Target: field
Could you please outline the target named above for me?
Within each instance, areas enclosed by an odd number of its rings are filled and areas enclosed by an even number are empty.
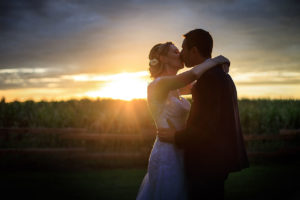
[[[142,149],[149,153],[152,147],[155,135],[155,126],[145,100],[122,101],[120,100],[90,100],[88,99],[51,102],[42,101],[38,102],[31,101],[19,102],[18,101],[7,103],[3,97],[0,103],[0,128],[5,129],[0,132],[0,149],[15,148],[19,149],[30,148],[84,148],[89,151],[112,152],[136,152]],[[299,136],[295,136],[293,140],[286,140],[276,139],[281,129],[300,129],[300,100],[269,100],[265,99],[251,100],[244,99],[239,101],[240,114],[242,129],[245,137],[260,136],[276,137],[275,139],[267,140],[255,140],[247,141],[247,148],[248,152],[265,152],[280,151],[287,148],[299,148]],[[111,134],[111,138],[102,139],[103,134]],[[142,142],[133,138],[142,137]],[[81,131],[85,135],[80,135]]]
[[[145,129],[152,129],[155,127],[145,100],[121,101],[123,100],[103,100],[99,99],[95,100],[84,99],[80,100],[58,101],[52,101],[50,102],[44,101],[37,102],[31,101],[20,102],[16,101],[7,103],[3,97],[0,103],[0,127],[47,127],[62,128],[66,127],[81,128],[85,128],[94,132],[109,133],[138,133]],[[280,129],[296,129],[300,127],[300,100],[275,100],[261,99],[255,100],[241,99],[239,104],[241,123],[244,134],[274,134],[278,133]]]
[[[80,199],[127,200],[135,199],[140,184],[146,172],[146,169],[116,169],[114,170],[88,171],[56,172],[0,172],[0,178],[1,196],[9,197],[9,199],[18,199],[22,198],[31,199]],[[240,172],[231,174],[225,184],[226,193],[225,197],[229,200],[248,200],[284,199],[288,200],[299,199],[300,195],[300,185],[299,181],[300,175],[299,169],[300,163],[288,163],[284,164],[252,165],[251,167]]]
[[[134,100],[129,102],[118,100],[91,100],[87,99],[52,102],[43,101],[7,102],[2,98],[0,105],[0,180],[1,196],[13,199],[74,199],[135,199],[138,189],[145,174],[148,158],[155,136],[155,127],[145,100]],[[263,99],[253,100],[241,99],[239,105],[241,122],[248,153],[251,163],[251,167],[240,172],[231,174],[226,182],[226,199],[230,200],[247,199],[300,199],[299,183],[300,153],[300,100],[271,100]],[[285,134],[283,129],[295,130],[294,134]]]

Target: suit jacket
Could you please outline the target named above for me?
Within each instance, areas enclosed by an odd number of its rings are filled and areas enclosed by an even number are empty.
[[[189,117],[185,129],[175,133],[175,142],[177,146],[184,149],[185,159],[185,169],[188,176],[192,176],[203,173],[209,174],[220,175],[228,174],[229,172],[238,171],[249,166],[248,160],[244,144],[240,122],[236,89],[233,81],[230,76],[223,71],[218,65],[205,73],[198,79],[196,84],[192,87],[192,103]]]

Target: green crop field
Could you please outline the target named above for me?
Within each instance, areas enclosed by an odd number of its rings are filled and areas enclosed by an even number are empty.
[[[107,133],[138,133],[144,129],[154,129],[154,123],[152,119],[145,100],[121,101],[123,100],[91,100],[87,99],[62,101],[50,101],[52,102],[42,101],[38,102],[30,101],[20,102],[16,101],[7,103],[3,97],[0,103],[0,127],[53,127],[58,128],[63,127],[86,128],[92,131]],[[281,129],[295,129],[300,127],[300,100],[271,100],[265,99],[251,100],[243,99],[239,101],[240,117],[244,134],[276,134]]]
[[[6,133],[4,129],[0,138],[1,162],[0,182],[1,196],[5,199],[18,199],[22,198],[31,199],[101,199],[105,200],[116,199],[135,199],[142,180],[146,172],[146,163],[133,164],[129,166],[124,153],[131,153],[140,152],[146,146],[150,151],[154,140],[139,142],[133,139],[144,130],[154,130],[155,126],[145,100],[122,101],[118,100],[91,100],[87,99],[49,102],[44,101],[6,102],[4,98],[0,101],[0,128],[33,128],[39,127],[52,128],[83,128],[94,135],[118,133],[108,140],[90,141],[64,139],[52,129],[47,129],[47,133]],[[252,140],[247,143],[247,151],[251,153],[280,153],[283,148],[292,152],[287,158],[284,153],[277,159],[264,160],[265,156],[251,161],[251,167],[240,172],[231,174],[226,182],[226,199],[230,200],[273,199],[300,199],[299,187],[300,175],[299,171],[300,165],[298,157],[299,141],[299,135],[294,135],[293,140]],[[300,100],[271,100],[263,99],[253,100],[241,99],[239,103],[240,115],[243,132],[246,136],[261,135],[265,136],[278,135],[280,129],[300,129]],[[114,153],[108,164],[92,157],[98,153]],[[67,153],[77,149],[84,149],[84,154],[79,150],[71,156]],[[126,168],[118,169],[116,163],[122,166],[126,164]],[[128,134],[126,140],[121,139],[123,134]],[[25,150],[29,149],[32,153]]]

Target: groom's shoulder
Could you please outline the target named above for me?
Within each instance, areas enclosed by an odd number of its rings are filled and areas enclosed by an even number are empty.
[[[204,81],[212,81],[221,82],[225,80],[226,78],[226,74],[222,69],[220,66],[216,66],[209,70],[205,73],[204,73],[202,77]]]

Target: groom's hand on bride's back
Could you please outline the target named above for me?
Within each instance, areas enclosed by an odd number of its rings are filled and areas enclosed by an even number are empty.
[[[175,129],[165,128],[158,128],[157,133],[158,136],[160,141],[170,143],[174,143],[175,141],[174,134],[175,136]]]

